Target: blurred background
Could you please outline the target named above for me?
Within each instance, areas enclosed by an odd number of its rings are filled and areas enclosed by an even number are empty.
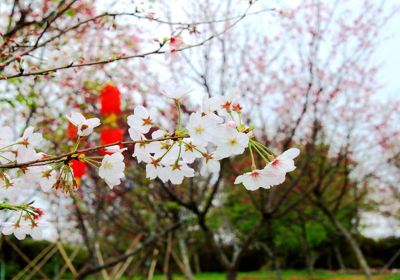
[[[49,225],[43,241],[28,239],[19,241],[9,236],[1,236],[0,279],[154,279],[313,279],[373,279],[396,279],[396,268],[400,268],[399,186],[400,176],[400,81],[398,74],[400,39],[399,1],[351,0],[258,1],[240,0],[130,1],[126,0],[2,0],[0,7],[0,125],[10,125],[17,137],[30,125],[44,133],[48,155],[67,152],[76,139],[64,115],[76,110],[100,118],[104,125],[83,146],[112,143],[128,137],[126,118],[138,104],[145,106],[163,126],[172,130],[177,117],[174,112],[174,104],[161,95],[162,89],[186,88],[190,93],[183,103],[184,120],[200,107],[203,96],[234,94],[242,104],[246,123],[254,125],[256,138],[279,153],[291,147],[298,147],[302,153],[296,160],[297,168],[282,186],[250,192],[233,183],[236,176],[249,169],[251,159],[246,155],[224,160],[220,172],[188,179],[180,187],[145,179],[145,168],[131,158],[132,148],[126,153],[126,179],[111,191],[91,167],[76,161],[73,167],[79,186],[74,197],[56,190],[46,193],[34,188],[20,189],[0,189],[0,198],[22,203],[34,200],[45,210],[45,218]],[[1,221],[7,221],[9,214],[3,211]]]

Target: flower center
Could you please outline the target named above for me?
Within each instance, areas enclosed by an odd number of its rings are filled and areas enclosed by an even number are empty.
[[[178,163],[176,163],[172,165],[172,170],[181,170],[181,166],[183,166]]]
[[[144,127],[146,125],[152,125],[153,123],[152,122],[152,118],[151,120],[150,116],[146,118],[144,118],[142,119]]]
[[[191,142],[189,143],[185,143],[185,151],[188,151],[193,152],[193,151],[195,147]]]
[[[238,143],[236,139],[234,138],[230,138],[232,139],[229,139],[228,143],[230,146],[234,146]]]
[[[272,164],[272,166],[276,167],[280,165],[280,161],[278,159],[274,159],[276,160],[273,160],[271,164]]]
[[[112,163],[108,162],[106,162],[103,164],[103,168],[105,169],[109,169],[108,170],[112,169],[113,166]]]
[[[204,133],[205,130],[204,127],[200,126],[197,126],[195,129],[195,133],[199,135]]]
[[[151,164],[156,168],[160,166],[159,161],[158,159],[152,159]]]
[[[256,171],[254,171],[249,175],[253,178],[251,179],[257,179],[260,175],[260,173]]]
[[[24,138],[26,139],[23,139],[18,143],[25,146],[26,147],[30,146],[29,145],[29,143],[28,139]]]
[[[82,126],[81,124],[80,131],[82,131],[88,128],[88,125],[84,124]]]

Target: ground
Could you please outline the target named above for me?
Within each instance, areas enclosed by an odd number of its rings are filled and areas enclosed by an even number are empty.
[[[365,278],[360,274],[341,273],[335,272],[321,271],[317,271],[314,278],[310,278],[307,272],[301,271],[283,271],[282,274],[284,280],[307,280],[312,279],[317,280],[321,279],[338,280],[364,280]],[[238,280],[272,280],[276,279],[275,273],[271,272],[243,272],[239,274]],[[225,280],[225,275],[222,273],[203,273],[195,276],[195,280]],[[396,274],[377,274],[373,276],[373,280],[400,280],[400,273]],[[165,280],[164,276],[156,276],[153,280]],[[177,276],[173,280],[185,280],[184,276]]]

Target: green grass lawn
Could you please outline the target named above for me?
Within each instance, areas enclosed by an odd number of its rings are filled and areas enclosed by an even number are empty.
[[[341,279],[346,280],[363,280],[364,278],[361,274],[353,273],[344,273],[325,271],[317,271],[315,277],[311,279],[306,271],[295,271],[287,270],[282,272],[283,279],[288,280],[297,280],[316,279],[314,280],[322,279],[326,279],[337,280]],[[273,272],[240,272],[239,275],[238,280],[272,280],[276,279],[276,274]],[[225,273],[202,273],[195,276],[195,280],[225,280]],[[372,278],[375,280],[400,280],[400,274],[377,274]],[[165,280],[164,276],[160,275],[154,276],[154,280]],[[178,275],[174,276],[174,280],[185,280],[184,276]]]

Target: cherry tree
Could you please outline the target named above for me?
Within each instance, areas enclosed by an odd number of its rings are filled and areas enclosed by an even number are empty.
[[[305,201],[313,201],[316,208],[326,214],[350,244],[365,274],[370,277],[369,268],[352,236],[337,220],[331,204],[319,201],[315,196],[327,174],[308,187],[301,186],[302,179],[310,174],[309,165],[317,148],[324,144],[329,146],[329,160],[337,160],[339,166],[352,155],[356,162],[363,156],[357,149],[366,132],[363,122],[371,119],[372,111],[366,112],[365,108],[374,108],[374,99],[381,89],[376,80],[378,69],[372,58],[380,38],[380,32],[393,14],[386,6],[369,1],[363,1],[355,13],[345,0],[328,3],[307,0],[293,7],[274,6],[257,1],[247,1],[219,3],[208,1],[189,1],[180,9],[169,2],[133,4],[129,2],[115,5],[106,1],[9,1],[2,3],[1,15],[9,20],[0,22],[0,76],[1,82],[0,184],[4,200],[0,207],[12,214],[2,228],[3,234],[12,234],[21,239],[28,235],[41,237],[43,211],[32,199],[53,192],[71,199],[83,239],[91,256],[95,256],[98,237],[98,223],[104,223],[103,215],[119,216],[119,211],[102,199],[144,178],[149,187],[158,189],[150,192],[152,199],[179,205],[193,217],[228,273],[228,279],[235,279],[240,262],[253,240],[266,229],[269,236],[267,245],[274,249],[274,229],[266,225],[296,209]],[[222,196],[242,192],[248,197],[259,218],[251,231],[238,232],[234,253],[228,257],[218,239],[224,234],[210,226],[208,222],[216,204],[228,202]],[[141,244],[141,249],[173,231],[183,222],[172,218],[175,208],[165,217],[158,217],[160,211],[170,211],[162,206],[153,209],[143,203],[165,226],[156,237],[149,234]],[[116,265],[139,252],[136,248],[105,263],[90,263],[79,277],[98,272]],[[105,204],[104,212],[93,213],[93,226],[89,236],[84,215]],[[124,215],[136,226],[146,219],[138,211]],[[294,160],[299,157],[300,149],[305,151],[297,174],[289,175],[296,168]],[[132,164],[143,170],[142,176],[132,177]],[[144,199],[145,195],[130,193],[131,198]],[[364,170],[365,166],[360,164],[350,170]],[[148,227],[133,234],[149,233]],[[362,173],[359,177],[361,182],[366,176]],[[120,196],[126,202],[130,196]]]

